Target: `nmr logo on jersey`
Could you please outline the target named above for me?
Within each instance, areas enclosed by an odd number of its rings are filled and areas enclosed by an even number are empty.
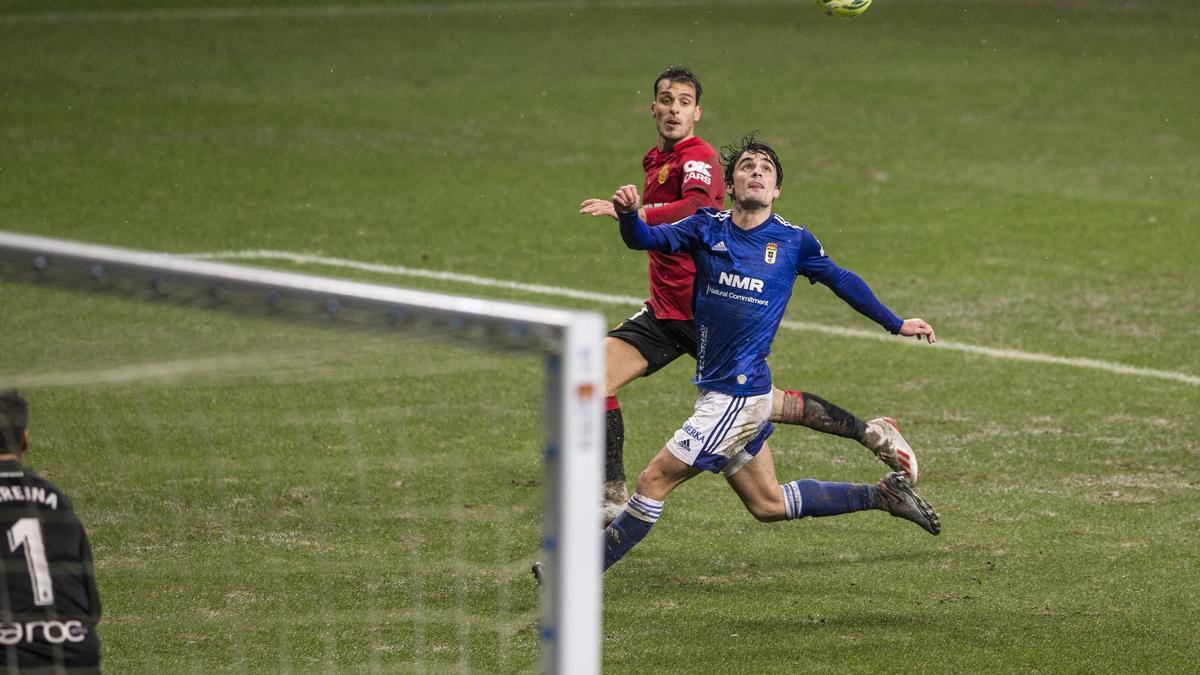
[[[692,160],[687,162],[683,165],[684,177],[684,182],[691,180],[697,180],[709,186],[712,181],[710,170],[712,168],[710,164],[697,160]]]
[[[762,292],[764,283],[762,280],[750,277],[741,277],[740,275],[721,272],[719,278],[719,283],[741,289],[757,292]]]

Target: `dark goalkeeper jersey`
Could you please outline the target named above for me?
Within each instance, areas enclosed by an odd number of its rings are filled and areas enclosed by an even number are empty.
[[[771,376],[766,360],[798,275],[827,286],[842,300],[892,333],[897,333],[904,322],[879,301],[861,278],[830,260],[818,240],[803,227],[792,225],[774,213],[754,229],[742,230],[733,223],[730,212],[705,208],[674,224],[649,227],[634,213],[620,215],[621,235],[630,248],[674,252],[690,252],[696,267],[694,314],[696,323],[697,369],[694,383],[702,388],[734,396],[752,396],[771,392]]]
[[[90,546],[85,532],[66,497],[53,485],[16,461],[0,461],[0,527],[5,533],[0,542],[6,582],[0,594],[0,673],[45,667],[48,672],[85,672],[99,666],[99,642],[95,630],[101,614],[100,602],[94,579]]]

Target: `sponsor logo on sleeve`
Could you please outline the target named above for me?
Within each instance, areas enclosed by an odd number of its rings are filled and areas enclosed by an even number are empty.
[[[687,161],[683,166],[684,177],[683,182],[696,181],[701,182],[707,185],[711,185],[712,181],[711,171],[712,165],[698,160]]]

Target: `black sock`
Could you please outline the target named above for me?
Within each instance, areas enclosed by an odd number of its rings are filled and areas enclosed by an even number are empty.
[[[849,412],[816,395],[804,391],[803,395],[804,403],[803,419],[801,423],[805,426],[822,432],[853,439],[862,442],[866,429],[866,423]]]
[[[606,412],[606,459],[605,478],[606,482],[625,480],[625,472],[623,462],[623,452],[624,430],[622,411],[619,407],[613,407]]]

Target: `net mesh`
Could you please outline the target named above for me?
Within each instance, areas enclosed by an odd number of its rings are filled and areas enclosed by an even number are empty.
[[[0,388],[21,388],[31,403],[31,451],[26,461],[66,491],[92,538],[105,617],[100,627],[106,666],[115,672],[237,670],[445,670],[521,671],[538,668],[538,593],[528,569],[538,555],[542,490],[542,356],[473,349],[453,334],[429,326],[384,332],[339,331],[252,315],[207,312],[190,306],[227,298],[156,304],[2,279],[6,333]]]

